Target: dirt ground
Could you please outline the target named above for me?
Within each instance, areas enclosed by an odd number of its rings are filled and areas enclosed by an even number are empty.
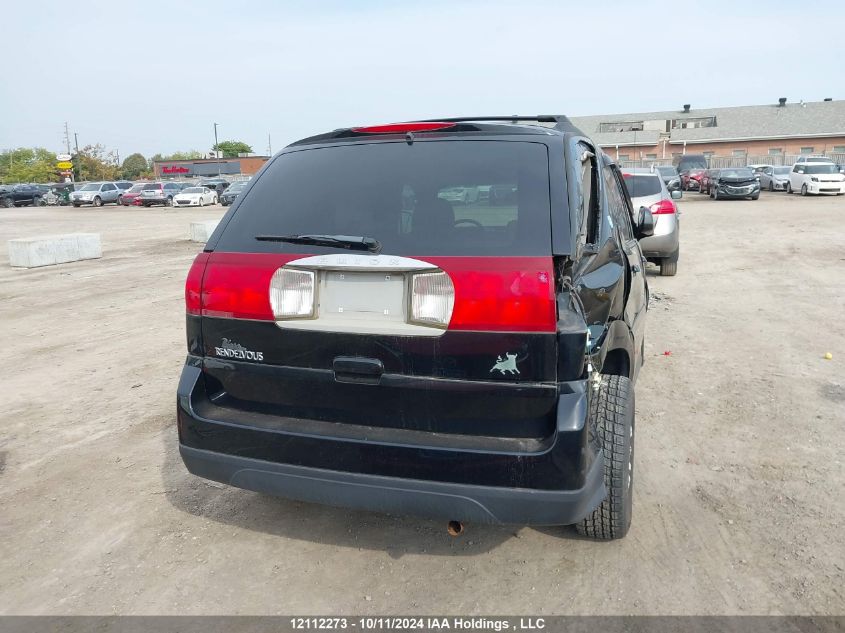
[[[178,456],[174,422],[176,385],[185,354],[182,282],[199,245],[186,241],[189,220],[219,217],[223,209],[0,209],[0,348],[5,359],[0,387],[0,614],[391,614],[845,614],[845,326],[845,199],[764,194],[759,201],[712,201],[692,192],[683,201],[681,260],[676,278],[662,278],[650,266],[648,279],[653,296],[646,336],[647,361],[637,387],[637,440],[634,523],[626,540],[604,544],[579,539],[570,528],[502,528],[471,525],[460,539],[447,536],[444,523],[350,511],[275,499],[189,476]],[[72,231],[100,232],[104,248],[103,259],[30,270],[10,269],[4,241],[11,238]]]

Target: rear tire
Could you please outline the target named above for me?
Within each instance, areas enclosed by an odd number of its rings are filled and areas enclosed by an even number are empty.
[[[3,199],[2,203],[4,208],[10,208],[14,207],[14,202],[10,197],[9,199],[8,197]]]
[[[714,200],[718,200],[718,190],[716,189],[712,189],[711,191],[711,195],[710,197]]]
[[[608,495],[593,512],[575,526],[578,533],[599,540],[610,540],[625,537],[630,527],[632,516],[632,496],[635,418],[634,413],[635,407],[633,387],[626,376],[602,376],[598,391],[591,393],[588,421],[590,433],[602,448],[604,459],[604,480]]]
[[[165,206],[171,207],[172,205],[173,207],[173,200],[172,196],[168,196],[166,200],[165,201]]]
[[[660,276],[675,276],[677,272],[677,265],[679,257],[679,250],[677,250],[670,256],[660,260]]]

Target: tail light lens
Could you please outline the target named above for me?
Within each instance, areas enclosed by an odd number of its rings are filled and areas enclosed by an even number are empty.
[[[455,291],[453,283],[447,274],[443,271],[434,273],[423,273],[413,275],[411,282],[411,308],[410,321],[417,324],[444,328],[448,326],[453,311],[455,298]]]
[[[273,275],[270,285],[270,302],[273,313],[276,319],[310,318],[314,316],[315,304],[315,272],[284,268],[280,268]]]
[[[200,253],[195,259],[190,269],[186,280],[185,291],[186,311],[189,314],[200,316],[202,312],[202,283],[206,265],[210,255],[209,253]]]
[[[672,200],[661,200],[660,202],[653,204],[649,208],[653,215],[674,214],[676,211],[676,207]]]

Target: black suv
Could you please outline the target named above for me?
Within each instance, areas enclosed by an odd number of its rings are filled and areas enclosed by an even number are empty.
[[[44,202],[43,198],[51,189],[43,185],[29,184],[18,184],[11,186],[7,186],[0,190],[0,206],[6,207],[25,206],[42,206]]]
[[[453,528],[463,522],[551,525],[576,524],[581,533],[603,539],[624,537],[631,520],[634,428],[634,384],[641,364],[648,295],[638,238],[654,232],[649,209],[634,210],[617,166],[563,116],[441,120],[343,129],[293,143],[268,162],[234,202],[192,266],[186,284],[188,356],[177,391],[179,450],[190,473],[243,488],[307,501],[449,519]],[[467,192],[467,203],[450,203],[457,187]]]

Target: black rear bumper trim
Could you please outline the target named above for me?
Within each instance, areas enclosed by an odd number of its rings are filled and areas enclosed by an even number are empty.
[[[573,490],[545,490],[484,486],[398,478],[367,474],[344,472],[276,463],[193,448],[180,444],[180,454],[189,471],[195,475],[245,489],[296,500],[396,514],[491,524],[538,525],[565,525],[577,522],[590,513],[607,496],[603,478],[603,459],[599,454],[591,465],[582,488]]]

